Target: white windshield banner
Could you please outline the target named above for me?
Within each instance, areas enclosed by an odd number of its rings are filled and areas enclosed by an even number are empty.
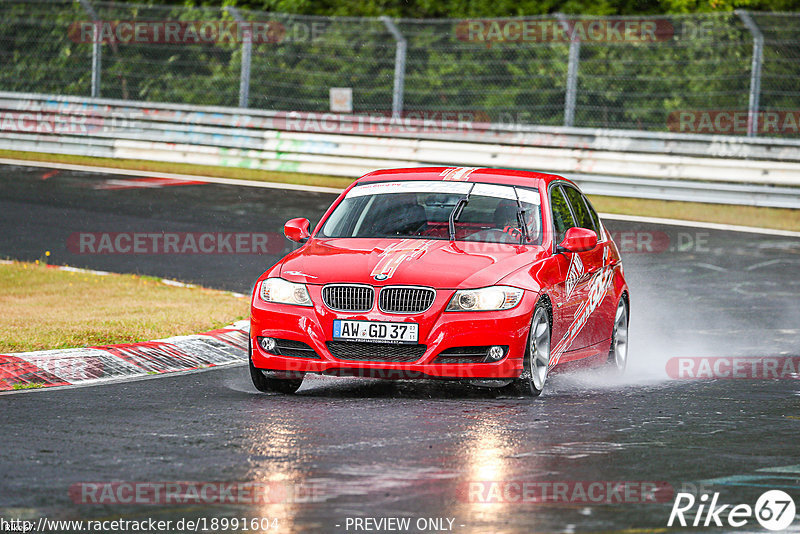
[[[368,184],[357,186],[350,190],[346,198],[353,198],[372,195],[399,193],[421,193],[466,195],[472,189],[472,195],[506,199],[511,200],[516,200],[517,196],[513,187],[493,184],[475,183],[464,182],[436,181],[413,181],[385,182]],[[519,201],[539,206],[540,202],[538,191],[519,187],[515,190],[519,196]]]

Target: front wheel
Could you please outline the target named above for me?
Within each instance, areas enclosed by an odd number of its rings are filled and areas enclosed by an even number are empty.
[[[551,321],[549,307],[546,302],[540,300],[533,313],[526,352],[523,362],[523,371],[520,377],[516,379],[510,384],[500,390],[504,393],[520,396],[538,397],[541,393],[548,375],[551,350]]]
[[[274,393],[293,394],[301,387],[303,380],[302,378],[285,379],[281,378],[273,378],[265,376],[262,371],[254,366],[252,360],[252,352],[249,350],[248,358],[249,362],[250,376],[255,387],[258,391],[266,393]]]
[[[622,373],[626,369],[628,354],[629,318],[627,301],[623,295],[620,299],[615,315],[611,344],[608,360],[608,365],[618,372]]]

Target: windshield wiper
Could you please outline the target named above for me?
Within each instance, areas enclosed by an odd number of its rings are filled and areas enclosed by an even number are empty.
[[[518,193],[517,188],[513,187],[515,194],[517,206],[517,219],[520,229],[522,233],[521,238],[525,238],[525,242],[530,242],[530,237],[528,232],[528,228],[525,215],[526,211],[522,206]]]
[[[471,193],[475,186],[474,182],[465,196],[459,199],[449,216],[448,225],[450,241],[455,241],[455,223],[462,213],[464,207],[468,204]]]

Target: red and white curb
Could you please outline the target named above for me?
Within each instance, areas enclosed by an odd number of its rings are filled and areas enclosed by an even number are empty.
[[[0,391],[38,387],[49,387],[71,385],[87,385],[143,377],[151,375],[245,363],[247,359],[249,321],[244,320],[224,328],[196,335],[180,336],[145,342],[70,349],[29,352],[0,355]]]

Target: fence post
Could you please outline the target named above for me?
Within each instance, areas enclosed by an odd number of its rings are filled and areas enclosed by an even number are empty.
[[[239,108],[247,108],[249,103],[250,72],[251,70],[252,44],[252,29],[249,24],[245,22],[238,9],[232,6],[227,6],[225,9],[229,12],[236,22],[243,25],[243,32],[241,33],[243,40],[241,58],[239,101]]]
[[[576,102],[578,75],[578,68],[580,57],[580,40],[576,32],[573,31],[564,15],[558,12],[556,15],[564,31],[570,39],[565,99],[564,116],[564,126],[570,127],[574,125],[574,121]]]
[[[392,20],[387,16],[382,16],[381,19],[389,31],[394,37],[396,41],[396,52],[395,65],[392,110],[393,117],[399,117],[403,112],[404,80],[406,63],[407,41]]]
[[[96,12],[88,0],[80,0],[81,5],[94,22],[93,30],[92,64],[91,97],[96,98],[100,97],[102,54],[100,35],[100,21]]]
[[[736,10],[736,14],[740,17],[744,24],[753,36],[753,44],[749,101],[747,136],[752,137],[756,136],[758,131],[758,117],[760,102],[760,97],[761,75],[763,59],[763,46],[764,42],[763,35],[758,26],[746,10]]]

